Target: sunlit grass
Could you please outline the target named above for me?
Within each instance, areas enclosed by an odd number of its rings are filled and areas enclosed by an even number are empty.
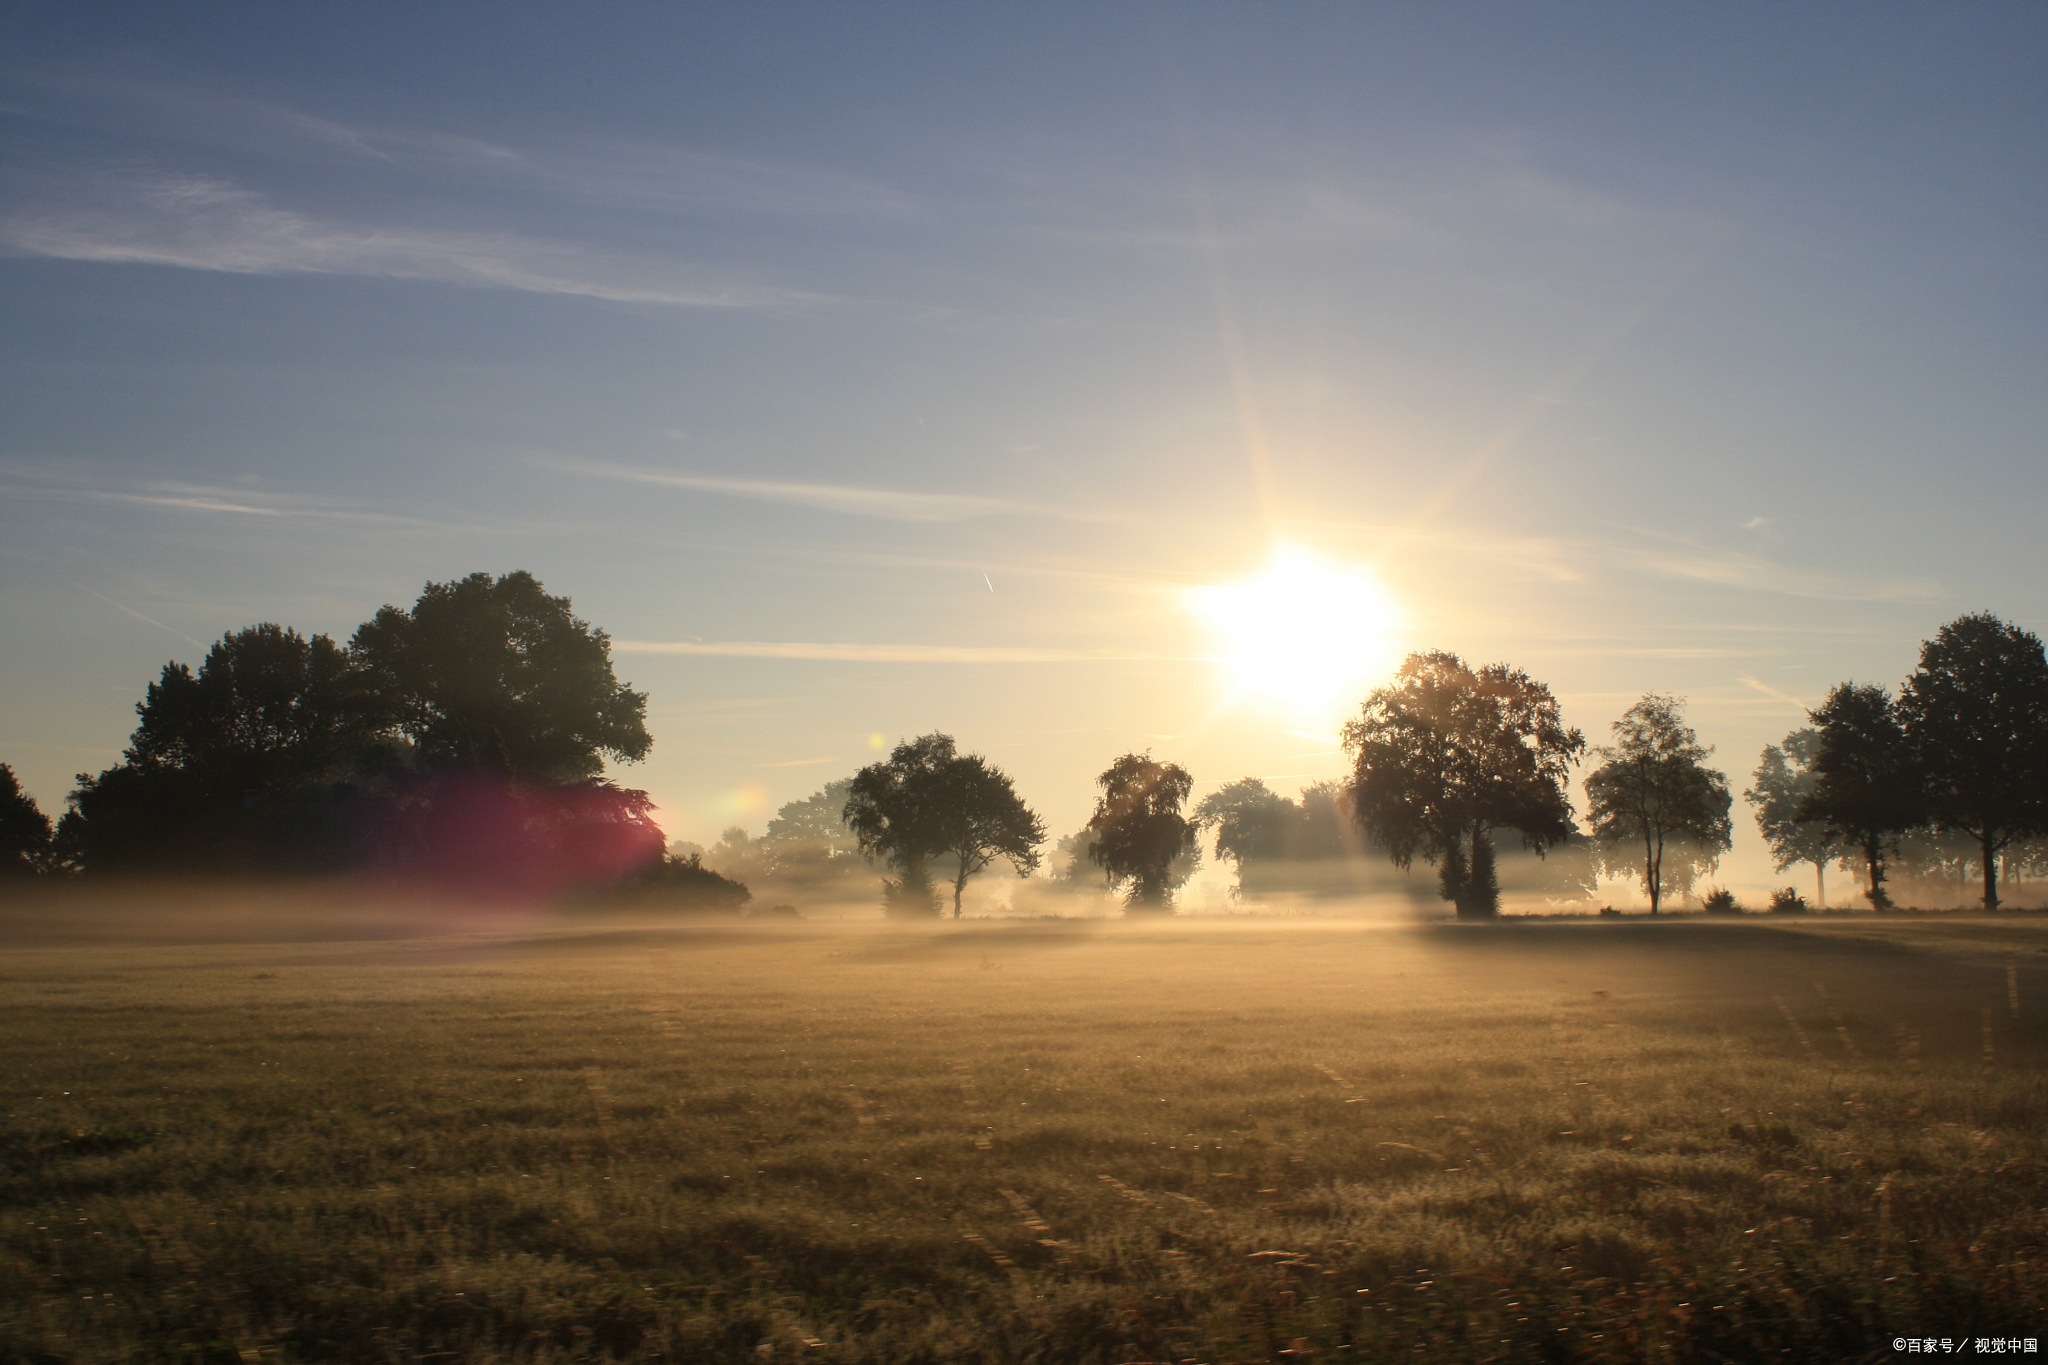
[[[1431,929],[1307,922],[702,926],[388,942],[15,948],[7,959],[0,1358],[36,1360],[1238,1361],[1296,1359],[1689,1360],[1886,1357],[1893,1335],[2037,1335],[2048,1288],[2048,1091],[2043,1088],[2041,921],[2013,919],[1942,955],[1767,925],[1508,925]]]

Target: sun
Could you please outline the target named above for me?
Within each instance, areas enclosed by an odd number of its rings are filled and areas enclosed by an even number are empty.
[[[1364,696],[1362,689],[1388,673],[1395,664],[1402,613],[1366,567],[1333,564],[1299,547],[1281,546],[1263,573],[1232,583],[1189,590],[1190,604],[1216,637],[1235,700],[1258,698],[1281,704],[1299,721],[1330,725]]]

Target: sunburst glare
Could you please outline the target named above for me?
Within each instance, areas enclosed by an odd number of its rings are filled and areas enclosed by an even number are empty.
[[[1190,604],[1216,637],[1234,700],[1263,699],[1283,704],[1297,720],[1331,724],[1362,695],[1360,688],[1388,672],[1397,660],[1402,613],[1367,567],[1332,563],[1299,547],[1280,546],[1266,569],[1249,579],[1189,590]]]

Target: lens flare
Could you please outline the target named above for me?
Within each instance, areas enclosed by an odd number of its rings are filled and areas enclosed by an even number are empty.
[[[1397,661],[1402,613],[1366,567],[1334,564],[1298,547],[1282,546],[1262,573],[1242,581],[1189,590],[1190,604],[1217,639],[1234,700],[1260,698],[1279,703],[1300,720],[1331,724],[1362,697],[1362,689],[1389,672]]]

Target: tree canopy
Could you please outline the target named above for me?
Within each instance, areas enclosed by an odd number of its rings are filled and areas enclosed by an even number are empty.
[[[1027,875],[1040,864],[1036,846],[1046,837],[1042,821],[1017,797],[1010,778],[979,755],[960,755],[951,736],[936,732],[897,745],[886,762],[864,767],[851,782],[842,815],[864,855],[883,858],[900,875],[885,885],[885,907],[898,914],[936,914],[936,898],[931,882],[931,860],[948,855],[954,859],[953,914],[960,916],[966,882],[999,857],[1008,860],[1020,875]]]
[[[1615,742],[1596,751],[1602,762],[1585,780],[1593,835],[1617,865],[1639,867],[1654,915],[1658,915],[1665,886],[1667,847],[1676,843],[1689,861],[1696,853],[1709,861],[1732,846],[1731,797],[1724,775],[1703,765],[1713,748],[1700,745],[1694,731],[1684,723],[1678,698],[1654,693],[1645,695],[1611,726]]]
[[[1113,885],[1129,882],[1128,908],[1135,911],[1171,911],[1172,865],[1195,848],[1199,825],[1180,813],[1193,787],[1192,775],[1176,764],[1154,761],[1149,753],[1121,755],[1096,779],[1103,791],[1088,827],[1096,836],[1089,855],[1103,869]]]
[[[66,860],[88,869],[137,871],[165,867],[219,870],[271,865],[304,853],[303,796],[315,784],[352,776],[364,762],[390,756],[381,740],[386,709],[341,648],[325,635],[307,639],[295,631],[267,622],[228,634],[210,648],[196,673],[183,663],[168,662],[136,708],[140,720],[121,763],[96,775],[81,774],[58,832],[58,846]]]
[[[1372,691],[1358,717],[1343,728],[1343,745],[1355,758],[1349,793],[1356,820],[1367,837],[1403,869],[1418,855],[1441,868],[1441,892],[1464,918],[1489,916],[1499,909],[1491,832],[1503,826],[1517,830],[1524,846],[1539,853],[1571,836],[1575,828],[1567,788],[1570,766],[1586,748],[1582,732],[1563,724],[1560,708],[1547,687],[1503,663],[1472,670],[1455,654],[1440,651],[1409,655],[1392,684]]]
[[[634,761],[644,757],[653,743],[644,725],[646,696],[616,681],[607,633],[572,615],[569,598],[548,595],[532,574],[520,570],[497,578],[479,572],[449,583],[428,583],[410,612],[387,604],[355,633],[351,649],[378,693],[390,701],[394,727],[416,746],[424,762],[493,769],[550,780],[589,779],[602,772],[605,760]]]
[[[0,763],[0,879],[9,879],[37,874],[45,870],[49,861],[53,833],[51,822],[30,795],[22,789],[10,765]]]
[[[1871,882],[1866,894],[1874,908],[1883,909],[1891,903],[1885,888],[1886,858],[1901,833],[1925,822],[1927,808],[1898,708],[1884,688],[1845,682],[1834,687],[1820,707],[1809,713],[1820,737],[1814,759],[1814,782],[1798,812],[1799,818],[1820,823],[1827,836],[1862,850]]]
[[[1899,717],[1924,789],[1928,815],[1941,826],[1971,835],[1980,847],[1984,908],[1998,908],[1998,858],[2015,840],[2048,833],[2048,662],[2041,639],[1986,612],[1959,617],[1922,645],[1919,667],[1905,683],[1898,705]]]
[[[139,723],[121,763],[96,775],[81,774],[56,839],[62,858],[85,871],[307,872],[356,867],[410,868],[497,884],[521,878],[537,886],[618,875],[660,853],[646,795],[598,780],[605,756],[629,760],[648,752],[643,696],[615,682],[606,635],[572,616],[567,599],[548,596],[529,573],[481,575],[427,587],[411,613],[387,606],[359,630],[351,648],[267,623],[228,634],[209,650],[196,671],[180,662],[167,663],[138,706]]]

